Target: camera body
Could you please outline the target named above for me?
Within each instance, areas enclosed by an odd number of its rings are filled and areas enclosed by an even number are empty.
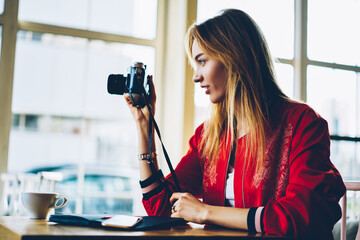
[[[129,67],[129,73],[125,76],[122,74],[110,74],[108,78],[107,89],[109,94],[114,94],[123,95],[124,93],[128,93],[132,101],[134,106],[141,108],[146,105],[145,99],[143,95],[143,88],[145,89],[145,93],[149,96],[149,84],[148,80],[149,76],[145,79],[145,74],[146,66],[141,62],[134,62],[134,64]]]

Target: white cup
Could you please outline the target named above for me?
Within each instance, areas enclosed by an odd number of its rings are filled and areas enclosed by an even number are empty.
[[[66,203],[68,198],[64,197],[59,197],[58,193],[33,192],[22,192],[21,194],[21,198],[23,205],[29,214],[30,218],[39,219],[45,219],[51,209],[57,209],[63,207]],[[63,200],[62,204],[58,206],[56,206],[56,205],[59,200]]]

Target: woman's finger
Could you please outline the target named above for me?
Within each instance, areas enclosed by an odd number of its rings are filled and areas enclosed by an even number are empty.
[[[154,107],[154,104],[156,100],[156,93],[154,84],[153,80],[153,76],[151,76],[153,75],[149,76],[149,86],[150,98],[150,102],[153,107]]]
[[[124,95],[124,96],[126,103],[130,106],[134,105],[133,104],[132,101],[130,97],[126,92]]]
[[[175,192],[175,194],[174,192],[170,198],[170,200],[169,200],[171,204],[173,204],[178,200],[181,195],[181,193],[177,192]]]
[[[153,76],[151,75],[150,74],[148,81],[149,85],[149,89],[151,96],[155,96],[155,89],[153,80]]]

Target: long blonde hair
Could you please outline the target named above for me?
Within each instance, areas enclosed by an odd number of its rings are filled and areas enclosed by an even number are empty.
[[[251,164],[258,170],[263,166],[265,142],[265,129],[268,122],[269,106],[272,100],[276,97],[286,98],[285,94],[281,91],[276,82],[273,67],[273,62],[267,44],[261,31],[255,22],[247,14],[240,10],[234,9],[223,10],[221,14],[200,24],[193,24],[189,29],[187,33],[185,46],[189,58],[193,60],[192,51],[193,43],[195,39],[204,53],[220,62],[227,68],[228,76],[226,90],[224,100],[219,103],[212,104],[212,110],[210,119],[206,123],[204,129],[203,136],[200,148],[201,157],[209,161],[216,162],[219,157],[221,137],[225,136],[226,142],[231,148],[235,147],[237,142],[236,134],[245,124],[247,133],[247,142],[246,157],[257,160]]]

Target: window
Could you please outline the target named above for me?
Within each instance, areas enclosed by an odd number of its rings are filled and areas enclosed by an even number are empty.
[[[330,134],[332,139],[331,152],[331,158],[342,174],[344,180],[360,180],[360,138],[360,67],[358,67],[360,63],[360,32],[356,30],[360,21],[360,17],[358,13],[360,10],[360,1],[330,1],[320,0],[318,1],[308,1],[308,50],[309,64],[307,68],[307,102],[311,105],[328,121]]]
[[[316,110],[328,121],[330,134],[334,137],[338,136],[355,137],[360,135],[359,128],[359,120],[360,104],[359,100],[360,86],[360,74],[352,71],[314,66],[308,66],[308,78],[307,94],[309,103],[313,105]],[[360,179],[359,168],[360,148],[360,144],[353,141],[339,141],[333,138],[331,146],[331,158],[333,162],[337,167],[345,180],[352,179]],[[326,86],[326,91],[324,91],[324,86]]]
[[[140,205],[141,193],[136,192],[138,179],[137,163],[135,159],[137,154],[137,138],[135,124],[122,96],[107,94],[107,76],[112,73],[126,74],[130,65],[135,61],[143,61],[147,66],[147,74],[155,75],[156,59],[156,29],[158,4],[156,0],[137,0],[107,1],[85,0],[63,3],[53,0],[40,0],[28,1],[20,0],[18,13],[19,27],[17,34],[12,101],[12,127],[10,132],[8,160],[7,164],[9,173],[48,171],[58,171],[63,173],[65,180],[57,184],[57,191],[69,197],[69,203],[59,211],[66,213],[100,213],[109,212],[121,214],[142,214]]]
[[[1,52],[2,38],[2,25],[0,25],[0,65],[1,63]]]
[[[345,180],[360,180],[360,174],[360,122],[360,31],[358,31],[360,1],[348,0],[344,1],[334,0],[330,1],[326,0],[290,1],[283,0],[271,1],[260,0],[254,1],[247,0],[235,1],[218,1],[198,0],[198,21],[214,16],[220,10],[226,8],[238,8],[245,11],[259,24],[267,40],[272,54],[277,60],[275,68],[280,86],[289,97],[305,101],[328,121],[331,138],[331,160],[339,170]],[[196,85],[195,90],[195,122],[197,126],[206,118],[208,99]],[[294,66],[295,59],[301,62],[307,74],[301,74],[303,70]],[[295,46],[301,46],[302,52],[295,52]],[[295,85],[295,76],[300,76],[299,83]],[[300,25],[305,23],[308,19],[306,28],[300,29]],[[302,33],[308,38],[299,40]],[[306,55],[302,53],[307,49]],[[293,27],[298,26],[299,30]]]
[[[148,39],[154,39],[156,35],[156,23],[157,5],[155,0],[148,1],[146,0],[136,0],[132,1],[124,0],[93,0],[67,1],[63,2],[43,0],[33,0],[31,1],[21,0],[19,10],[19,20],[48,24],[73,28],[110,33]]]
[[[4,0],[0,0],[0,13],[1,15],[4,11]]]
[[[308,1],[308,55],[309,59],[325,62],[336,63],[356,66],[360,66],[360,44],[360,31],[357,30],[360,19],[359,13],[360,5],[360,1],[354,0],[337,1],[333,0],[329,1],[323,0],[315,1]]]
[[[84,158],[85,163],[102,164],[118,164],[130,167],[136,167],[136,163],[132,159],[136,150],[135,130],[131,115],[124,102],[119,100],[121,96],[112,96],[107,93],[106,88],[107,74],[116,72],[125,73],[128,65],[135,60],[132,56],[142,56],[137,59],[154,67],[154,48],[129,44],[113,43],[107,43],[103,41],[65,36],[19,31],[17,43],[14,80],[12,108],[14,114],[21,114],[24,118],[24,126],[12,130],[11,135],[8,168],[9,172],[24,171],[42,166],[51,166],[65,164],[76,163],[79,158]],[[39,141],[29,141],[36,131],[36,136],[43,135]],[[93,149],[85,153],[78,147],[85,143],[84,149]],[[23,161],[30,156],[38,156],[30,161]],[[37,56],[37,61],[33,61],[33,56]],[[24,149],[17,152],[16,149]]]

